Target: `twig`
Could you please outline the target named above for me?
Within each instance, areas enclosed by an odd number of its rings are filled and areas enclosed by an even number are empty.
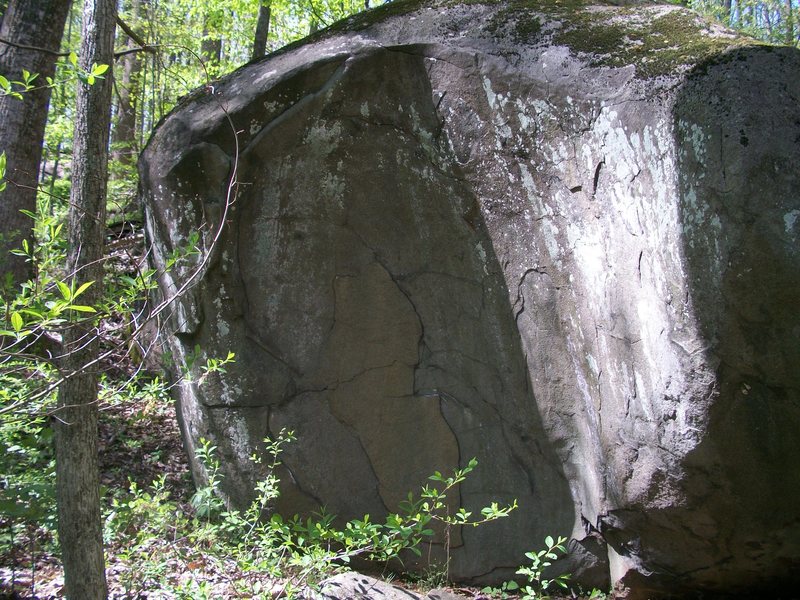
[[[19,49],[35,51],[45,53],[53,56],[60,57],[66,57],[71,54],[68,52],[60,52],[41,47],[22,44],[17,43],[0,37],[0,43],[2,43]]]

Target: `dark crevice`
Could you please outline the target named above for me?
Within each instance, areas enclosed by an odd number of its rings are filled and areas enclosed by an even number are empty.
[[[603,158],[596,166],[593,179],[593,187],[591,197],[595,199],[598,187],[599,179],[602,167],[605,165],[605,158]]]

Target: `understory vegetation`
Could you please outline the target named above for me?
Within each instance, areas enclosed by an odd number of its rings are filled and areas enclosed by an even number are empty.
[[[205,441],[196,453],[208,472],[208,486],[193,488],[166,385],[160,378],[138,375],[121,387],[113,387],[105,380],[102,390],[104,405],[100,429],[104,501],[104,539],[107,555],[107,575],[112,598],[293,598],[358,559],[389,575],[404,551],[420,555],[438,527],[478,526],[508,515],[517,505],[484,507],[476,516],[463,509],[451,515],[446,510],[447,498],[478,464],[475,460],[451,475],[434,474],[418,494],[410,495],[399,511],[378,522],[366,517],[337,526],[334,516],[323,511],[311,517],[285,519],[269,509],[279,494],[277,477],[269,475],[258,485],[253,503],[243,512],[227,507],[216,492],[222,477],[214,446]],[[0,545],[0,594],[14,598],[60,598],[63,584],[56,558],[58,551],[53,494],[53,457],[46,444],[48,426],[45,418],[5,421],[2,433],[4,480]],[[264,440],[271,474],[278,464],[282,446],[295,440],[291,432],[282,432],[273,440]],[[446,565],[433,566],[442,585],[447,582]],[[485,590],[507,598],[498,590]],[[539,576],[531,580],[541,585]]]

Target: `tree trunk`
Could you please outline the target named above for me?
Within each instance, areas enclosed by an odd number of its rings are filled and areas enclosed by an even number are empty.
[[[208,22],[210,18],[216,22],[218,15],[214,15],[207,17],[203,30],[203,38],[201,42],[201,57],[205,64],[205,69],[207,73],[212,79],[219,75],[219,67],[222,55],[222,40],[215,31],[215,28],[209,26]]]
[[[255,31],[254,42],[252,57],[253,60],[265,55],[270,23],[271,13],[271,9],[270,2],[262,2],[259,7],[259,11],[256,29]]]
[[[56,483],[59,524],[58,528],[64,569],[66,597],[70,600],[93,600],[107,598],[102,539],[97,447],[97,371],[84,366],[97,354],[98,344],[91,322],[74,322],[64,333],[65,356],[60,369],[67,378],[59,388],[57,411],[55,415]],[[80,299],[82,304],[97,304],[102,292],[103,269],[102,264],[105,216],[112,80],[112,72],[110,68],[103,79],[99,79],[92,85],[78,83],[74,129],[71,204],[69,214],[69,240],[67,265],[76,287],[87,280],[95,282]],[[116,6],[116,0],[85,0],[80,58],[80,67],[90,71],[92,63],[112,65]]]
[[[0,96],[0,151],[6,151],[8,185],[0,195],[0,285],[10,284],[15,287],[33,276],[33,267],[25,258],[9,254],[10,250],[20,247],[24,238],[32,242],[32,220],[20,212],[24,209],[33,212],[36,207],[36,190],[51,88],[43,87],[23,94],[23,100]],[[70,0],[10,0],[0,28],[0,38],[16,44],[41,48],[50,52],[15,47],[0,41],[0,73],[11,80],[19,80],[23,69],[39,75],[35,84],[45,86],[45,78],[53,76],[56,58],[70,6]]]
[[[138,79],[141,68],[141,58],[138,52],[127,54],[121,58],[121,75],[115,79],[115,85],[117,104],[116,121],[112,131],[112,160],[116,161],[125,166],[130,166],[134,164],[137,153],[136,134],[137,130],[136,125],[137,96],[135,92],[138,87]],[[130,13],[135,24],[140,12],[140,0],[130,0]],[[139,46],[135,41],[128,37],[126,48],[131,49]]]
[[[723,0],[723,22],[725,26],[732,27],[733,25],[732,18],[733,20],[732,7],[732,0]]]

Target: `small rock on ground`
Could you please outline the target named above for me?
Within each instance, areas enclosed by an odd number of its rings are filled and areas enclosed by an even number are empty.
[[[466,597],[444,589],[436,589],[425,595],[418,594],[407,589],[356,572],[349,572],[339,574],[327,580],[323,583],[319,592],[313,596],[314,600],[466,600]]]

